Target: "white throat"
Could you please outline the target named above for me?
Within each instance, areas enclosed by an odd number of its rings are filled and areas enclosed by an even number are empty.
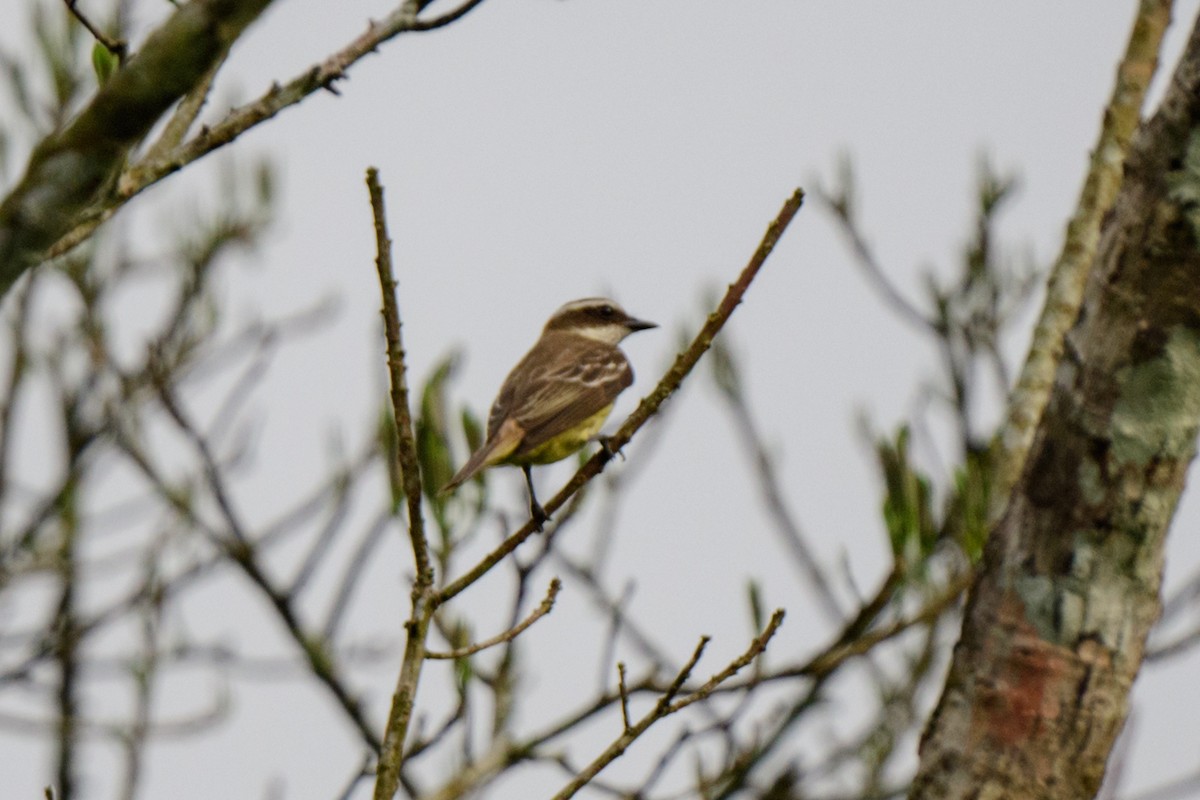
[[[614,323],[606,325],[590,325],[572,328],[571,332],[589,339],[614,346],[624,339],[631,331],[623,324]]]

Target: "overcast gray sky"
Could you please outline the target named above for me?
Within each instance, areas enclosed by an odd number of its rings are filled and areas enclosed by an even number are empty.
[[[189,192],[211,197],[218,161],[269,156],[281,170],[279,222],[247,266],[231,271],[225,298],[233,319],[287,314],[332,295],[340,309],[330,329],[282,351],[254,405],[260,415],[259,451],[242,496],[260,498],[263,518],[323,470],[332,431],[358,442],[382,398],[377,286],[364,169],[377,165],[387,190],[410,365],[417,381],[452,347],[465,350],[455,398],[483,412],[507,370],[532,342],[547,314],[567,300],[604,292],[662,327],[625,343],[639,380],[620,401],[614,421],[629,411],[673,357],[680,325],[699,319],[701,298],[732,280],[791,189],[831,176],[840,153],[852,156],[859,177],[865,227],[893,277],[915,297],[921,268],[949,269],[968,236],[977,161],[982,153],[1021,178],[1021,191],[1003,218],[1004,241],[1046,263],[1057,253],[1133,15],[1133,0],[991,3],[624,0],[488,0],[461,22],[435,33],[402,37],[353,68],[338,97],[322,92],[132,205],[141,231],[170,225],[171,207]],[[864,282],[828,218],[811,202],[799,216],[727,329],[765,433],[775,446],[789,500],[827,565],[847,561],[860,587],[871,586],[886,566],[878,480],[855,426],[859,411],[889,431],[914,411],[920,382],[934,373],[936,353],[883,307]],[[829,633],[777,548],[731,429],[715,398],[697,382],[672,402],[669,425],[623,511],[609,571],[615,583],[637,581],[633,608],[682,662],[702,632],[713,636],[711,664],[742,650],[746,641],[745,581],[760,578],[768,604],[790,612],[777,652],[799,654]],[[236,724],[213,736],[155,746],[145,797],[257,797],[278,777],[288,798],[331,798],[359,757],[352,737],[328,734],[341,720],[292,717],[295,685],[233,684]],[[217,112],[315,64],[391,9],[387,2],[289,0],[276,4],[238,45],[211,107]],[[1136,734],[1127,786],[1146,786],[1196,765],[1197,657],[1143,671],[1137,693]],[[530,632],[536,643],[581,658],[576,669],[538,671],[536,702],[561,704],[593,688],[594,641],[571,641],[572,618],[587,611],[584,598],[568,584],[556,613]],[[0,731],[0,768],[6,797],[39,797],[48,755],[36,742]],[[1178,584],[1200,562],[1200,509],[1188,494],[1169,543],[1168,586]],[[364,632],[387,629],[386,614],[408,613],[393,568],[379,570],[380,618],[355,621]],[[188,620],[196,631],[219,634],[247,594],[212,590],[212,615]],[[0,0],[0,43],[17,48],[28,0]],[[483,584],[462,599],[482,631],[497,619]],[[1200,3],[1179,2],[1166,72]],[[115,783],[103,756],[86,775],[94,797],[107,797]],[[394,668],[365,673],[380,704],[392,690]],[[568,474],[566,466],[543,470],[538,482],[549,490]],[[506,500],[517,514],[524,503],[516,470]],[[235,640],[253,650],[254,634],[240,632]],[[287,751],[286,771],[269,754]],[[525,788],[537,797],[555,783]]]

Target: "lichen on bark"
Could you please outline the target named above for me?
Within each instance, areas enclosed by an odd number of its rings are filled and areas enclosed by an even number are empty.
[[[1142,662],[1146,637],[1159,612],[1163,546],[1200,428],[1200,216],[1200,25],[1195,28],[1158,112],[1138,129],[1126,164],[1125,179],[1103,228],[1078,319],[1067,335],[1052,391],[1020,479],[987,544],[979,577],[972,591],[945,689],[922,741],[920,766],[910,798],[1024,798],[1031,800],[1092,799],[1101,786],[1107,759],[1127,714],[1128,692]]]

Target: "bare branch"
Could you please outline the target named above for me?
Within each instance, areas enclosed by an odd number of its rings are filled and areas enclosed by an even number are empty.
[[[393,274],[382,189],[376,168],[368,168],[366,178],[373,213],[377,248],[376,262],[383,301],[383,311],[392,399],[398,438],[397,454],[408,510],[408,530],[416,568],[416,575],[411,593],[412,609],[406,624],[406,643],[377,769],[374,793],[376,800],[391,800],[399,787],[404,756],[403,748],[412,714],[422,666],[426,656],[426,636],[436,604],[432,590],[434,576],[423,526],[421,483],[408,396],[400,319],[395,297],[396,282]]]
[[[454,777],[438,790],[424,796],[424,800],[458,800],[469,795],[470,790],[478,788],[517,758],[517,753],[501,738],[493,746],[482,758],[457,772]]]
[[[624,731],[628,733],[631,729],[629,706],[628,691],[626,687],[626,667],[624,662],[617,662],[618,680],[618,689],[620,697],[622,718]]]
[[[437,17],[427,20],[417,20],[411,25],[411,30],[418,31],[430,31],[451,24],[464,16],[480,4],[483,0],[467,0],[460,7]],[[428,0],[423,5],[427,4]]]
[[[397,8],[380,21],[371,21],[366,30],[343,48],[284,84],[275,83],[258,99],[232,110],[219,122],[203,128],[188,141],[164,151],[153,148],[151,153],[121,173],[115,191],[85,217],[74,220],[75,224],[48,248],[46,255],[51,257],[61,255],[88,238],[100,224],[108,219],[128,200],[169,175],[235,140],[247,131],[271,119],[281,111],[323,90],[336,94],[335,83],[344,78],[347,70],[366,55],[377,52],[380,45],[404,32],[433,30],[457,20],[479,5],[482,0],[470,0],[454,11],[427,21],[418,19],[418,15],[431,0],[403,0]]]
[[[379,751],[380,742],[365,717],[359,699],[355,697],[340,675],[324,643],[309,634],[298,616],[292,596],[275,586],[259,562],[256,545],[235,509],[223,476],[204,437],[191,424],[174,398],[170,387],[165,385],[160,388],[160,396],[169,415],[196,450],[202,462],[206,481],[221,513],[228,536],[219,534],[207,526],[200,526],[267,598],[308,661],[314,676],[327,687],[356,726],[365,743],[373,750]],[[164,495],[180,513],[199,522],[194,510],[168,491]]]
[[[0,296],[6,292],[28,267],[40,261],[48,248],[78,225],[85,210],[107,195],[117,172],[132,149],[171,105],[194,87],[248,25],[268,6],[271,0],[248,0],[233,4],[222,0],[195,0],[181,7],[146,40],[139,52],[101,86],[92,100],[64,130],[45,139],[34,151],[23,178],[0,206]]]
[[[218,58],[201,78],[195,87],[183,97],[158,139],[147,149],[144,156],[139,160],[143,163],[152,162],[162,158],[169,152],[181,144],[207,101],[217,74],[226,61],[228,50]],[[61,241],[56,244],[56,249],[64,248],[69,249],[66,242]]]
[[[665,713],[691,674],[711,639],[711,637],[704,635],[700,639],[692,655],[682,669],[680,669],[665,692],[664,691],[657,704],[657,708],[659,712]]]
[[[67,493],[59,510],[62,532],[57,564],[61,586],[53,629],[55,654],[58,668],[57,704],[58,708],[57,733],[57,787],[65,800],[75,797],[78,768],[77,764],[82,724],[80,705],[82,692],[79,679],[82,638],[78,629],[79,599],[79,536],[77,484],[73,483],[72,490]]]
[[[816,190],[816,198],[828,207],[850,245],[863,272],[887,305],[893,309],[901,319],[926,333],[936,333],[936,326],[923,312],[905,298],[887,275],[862,232],[856,214],[853,179],[848,160],[843,158],[837,185],[828,192],[819,186]]]
[[[895,584],[891,576],[884,581],[876,595],[847,626],[835,642],[803,664],[775,671],[760,680],[774,680],[785,677],[807,676],[819,679],[827,676],[850,659],[865,654],[880,644],[893,638],[918,625],[931,623],[956,603],[970,586],[974,578],[974,572],[968,569],[953,577],[945,587],[913,614],[873,630],[866,630],[884,604],[891,599]]]
[[[367,530],[346,566],[338,583],[338,588],[327,615],[325,623],[322,627],[322,635],[328,641],[333,641],[336,637],[338,628],[348,609],[352,593],[359,584],[357,578],[366,567],[373,551],[383,540],[383,536],[387,529],[387,524],[391,518],[390,512],[384,511],[377,516]]]
[[[373,214],[377,251],[376,263],[382,294],[382,310],[387,348],[387,361],[390,378],[392,406],[398,437],[397,457],[409,514],[409,533],[417,573],[414,592],[432,585],[433,577],[427,541],[425,537],[421,504],[421,481],[409,403],[404,349],[401,334],[401,325],[396,298],[397,283],[393,273],[391,255],[391,241],[387,233],[383,192],[376,168],[368,168],[367,181]]]
[[[843,623],[845,615],[838,598],[793,514],[781,486],[775,465],[746,401],[733,359],[726,346],[716,343],[713,349],[713,364],[722,396],[726,399],[738,434],[736,438],[752,462],[763,501],[779,535],[797,567],[805,585],[813,588],[821,612],[834,624]]]
[[[122,39],[110,37],[90,21],[77,6],[78,0],[64,0],[69,11],[88,31],[93,37],[120,61],[125,59],[128,49],[128,43]]]
[[[624,753],[631,744],[657,721],[709,696],[717,686],[734,675],[762,653],[782,622],[784,614],[783,610],[776,610],[761,634],[753,640],[745,652],[726,667],[714,675],[698,689],[676,700],[674,698],[685,682],[699,659],[708,641],[707,637],[702,638],[689,661],[679,672],[670,686],[651,710],[631,727],[627,725],[621,736],[585,767],[558,793],[554,795],[553,800],[567,800],[572,797],[610,763]]]
[[[560,579],[555,578],[551,582],[546,596],[540,605],[527,617],[516,625],[502,633],[476,644],[458,648],[447,652],[427,651],[425,655],[426,659],[441,659],[446,660],[464,658],[494,646],[511,641],[551,611],[561,587]]]
[[[577,588],[580,584],[587,590],[595,606],[611,619],[609,653],[614,649],[617,635],[621,635],[635,646],[643,656],[651,661],[656,670],[664,672],[668,670],[669,660],[661,648],[656,645],[651,635],[644,631],[632,617],[623,609],[632,591],[632,586],[628,584],[619,600],[609,597],[593,570],[589,566],[578,563],[568,555],[553,549],[551,553],[557,563],[569,572],[569,577],[579,583],[572,583]],[[605,658],[600,676],[600,686],[606,685],[611,658]]]

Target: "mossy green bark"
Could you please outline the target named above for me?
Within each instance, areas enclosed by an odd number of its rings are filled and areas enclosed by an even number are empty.
[[[170,107],[197,84],[251,22],[268,6],[271,0],[191,0],[150,35],[133,57],[98,90],[90,102],[66,128],[46,138],[32,153],[23,178],[0,205],[0,296],[4,295],[27,268],[41,261],[46,250],[80,221],[80,216],[110,187],[131,151]]]

